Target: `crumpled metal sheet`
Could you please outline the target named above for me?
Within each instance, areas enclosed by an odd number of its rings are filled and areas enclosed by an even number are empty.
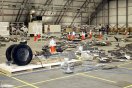
[[[132,51],[132,43],[130,44],[128,44],[124,47],[130,51]]]
[[[4,37],[0,36],[0,41],[3,42],[9,42],[10,40],[10,38],[8,37]]]
[[[131,57],[132,59],[132,44],[128,44],[124,47],[120,47],[118,50],[112,50],[107,52],[111,54],[111,56],[114,56],[118,59],[129,59],[124,55],[127,55]]]
[[[101,64],[91,65],[93,64],[89,64],[87,65],[81,65],[83,66],[81,70],[83,72],[95,70],[104,70],[117,69],[118,67],[113,65]]]
[[[132,38],[132,36],[128,36],[127,38]]]
[[[77,58],[74,51],[67,51],[69,52],[65,52],[53,54],[48,57],[49,58],[69,58],[69,60],[74,59],[76,59]]]
[[[77,58],[74,51],[69,51],[68,54],[68,58],[72,59],[76,59]]]
[[[0,43],[0,47],[2,47],[6,46],[6,44]]]
[[[87,52],[83,51],[82,50],[81,55],[82,60],[93,60],[94,56],[91,54]]]

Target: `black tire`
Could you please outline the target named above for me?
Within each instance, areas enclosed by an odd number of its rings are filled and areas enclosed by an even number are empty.
[[[20,66],[26,65],[30,63],[32,59],[33,55],[31,48],[27,45],[23,44],[20,44],[16,46],[12,51],[12,52],[11,56],[13,60],[15,63],[16,64]]]
[[[6,57],[8,61],[12,61],[13,59],[11,57],[11,53],[13,49],[13,48],[17,46],[17,44],[12,44],[14,45],[9,46],[6,51]]]

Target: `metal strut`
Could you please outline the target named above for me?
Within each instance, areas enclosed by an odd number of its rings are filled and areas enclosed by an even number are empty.
[[[88,23],[90,19],[90,24],[94,18],[95,18],[97,13],[101,10],[102,6],[103,8],[105,3],[106,5],[107,1],[108,0],[102,0],[95,9],[95,11],[89,16],[92,18],[88,19],[89,20],[85,23],[89,24]],[[103,4],[102,5],[102,3],[103,3]]]
[[[78,10],[78,11],[74,17],[71,23],[71,25],[72,25],[74,21],[77,17],[80,12],[80,11],[85,5],[88,0],[85,0],[85,1],[80,8],[80,10]]]
[[[18,22],[19,21],[24,9],[25,8],[21,8],[20,6],[20,8],[17,15],[15,22]],[[23,0],[22,5],[25,5],[28,1],[29,0]]]
[[[55,24],[59,24],[61,20],[64,15],[68,10],[69,6],[67,5],[71,5],[71,3],[75,0],[68,0],[65,4],[64,6],[60,12],[58,17],[56,21],[55,20]],[[64,11],[63,12],[63,10],[64,10]]]

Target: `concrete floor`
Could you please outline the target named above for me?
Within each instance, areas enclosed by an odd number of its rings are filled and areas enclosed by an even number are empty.
[[[14,88],[132,88],[132,75],[131,77],[132,71],[132,61],[130,60],[131,61],[121,62],[115,62],[109,63],[107,64],[119,66],[117,67],[119,68],[106,70],[96,69],[86,71],[85,68],[86,67],[81,66],[75,67],[74,73],[72,74],[64,74],[62,70],[58,68],[50,70],[43,70],[31,72],[19,75],[11,76],[11,77],[2,73],[0,73],[0,84],[5,85],[3,84],[7,84],[14,85]],[[33,39],[31,39],[28,43],[30,47],[34,50],[41,50],[42,46],[46,43],[45,41],[41,42],[33,42]],[[5,56],[5,52],[6,48],[13,42],[9,42],[6,47],[4,47],[0,48],[0,63],[4,63],[6,61]],[[113,42],[112,46],[106,47],[107,46],[101,47],[98,48],[108,50],[116,48],[115,47],[116,42]],[[123,46],[124,46],[128,43],[121,42],[120,44]],[[90,61],[84,63],[87,64],[85,63],[92,65],[92,62],[88,62]],[[111,36],[110,40],[112,41],[114,40]],[[120,37],[122,37],[121,35]],[[130,41],[129,43],[131,43]]]

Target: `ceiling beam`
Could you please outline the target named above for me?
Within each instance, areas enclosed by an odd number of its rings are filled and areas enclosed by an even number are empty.
[[[23,15],[24,8],[24,7],[23,7],[21,11],[17,21],[19,21],[21,17],[22,13]],[[26,5],[28,1],[29,0],[26,0],[25,4],[24,2],[24,6]]]
[[[95,9],[95,10],[92,14],[91,12],[90,19],[88,17],[88,21],[85,23],[88,24],[89,22],[90,20],[90,24],[96,16],[96,14],[100,12],[102,8],[103,6],[104,8],[104,6],[107,2],[109,0],[102,0]]]
[[[23,12],[25,4],[29,1],[27,0],[23,0],[23,1],[19,10],[17,14],[15,22],[18,22],[21,16],[21,15]],[[23,6],[23,7],[22,8],[22,6]]]
[[[61,20],[64,15],[68,10],[70,6],[73,1],[74,0],[68,0],[63,7],[60,13],[59,14],[59,15],[56,21],[55,20],[55,24],[59,24]],[[64,10],[64,11],[63,12],[63,10]]]
[[[75,20],[80,12],[81,12],[81,9],[87,4],[88,0],[85,0],[85,1],[80,8],[79,10],[78,8],[78,10],[72,21],[70,25],[72,25]]]
[[[50,4],[52,1],[53,0],[46,0],[46,1],[43,6],[43,7]],[[40,10],[40,15],[43,13],[44,9],[42,8],[41,12]]]
[[[53,0],[49,0],[48,4],[47,5],[48,8]],[[41,15],[43,16],[46,12],[48,9],[45,9]]]

